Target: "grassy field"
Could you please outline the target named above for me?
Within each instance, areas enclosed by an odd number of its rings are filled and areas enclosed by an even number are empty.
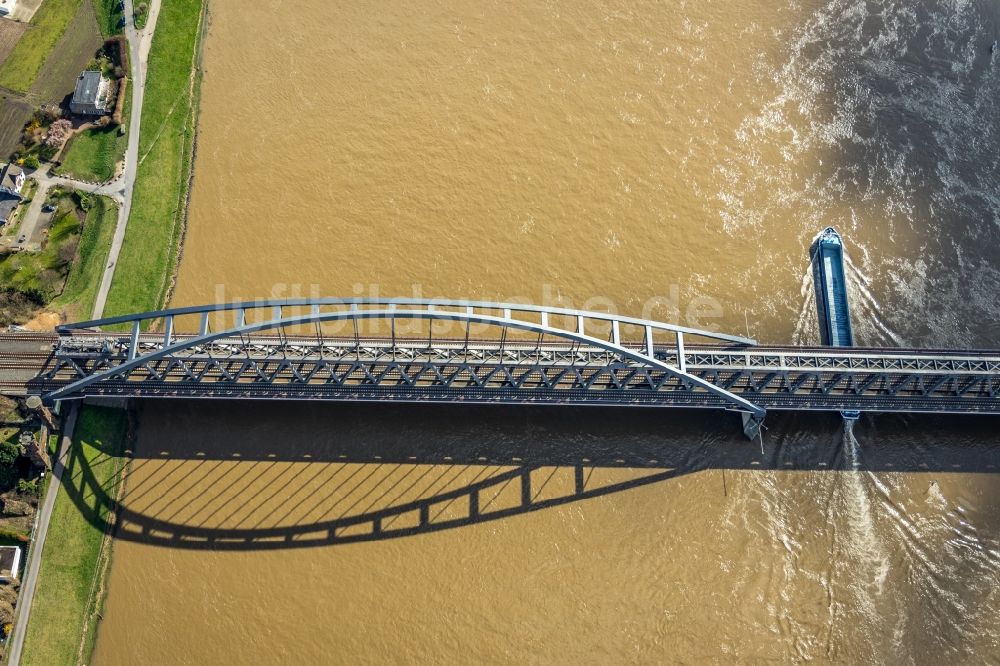
[[[33,107],[25,101],[11,97],[0,98],[0,160],[5,160],[19,143],[23,127],[32,118]]]
[[[124,154],[126,146],[126,137],[119,135],[118,127],[91,128],[75,135],[63,153],[61,160],[62,164],[55,172],[59,175],[65,175],[85,180],[102,182],[110,180],[115,175],[115,166]]]
[[[92,208],[88,212],[77,250],[77,254],[61,295],[50,306],[65,310],[70,319],[89,319],[92,312],[96,295],[107,259],[117,220],[117,206],[107,197],[94,196]]]
[[[63,152],[61,159],[61,165],[52,171],[57,175],[65,175],[91,181],[106,181],[114,178],[116,166],[123,158],[127,147],[128,133],[119,136],[118,127],[108,128],[94,128],[75,135]],[[126,123],[130,117],[132,89],[129,85],[126,94],[126,99],[123,109],[123,118]]]
[[[113,494],[117,487],[116,480],[124,466],[123,452],[127,433],[127,417],[124,411],[85,406],[78,418],[72,447],[54,508],[46,540],[22,658],[22,664],[51,666],[76,664],[83,643],[82,662],[86,664],[97,623],[88,619],[99,612],[102,601],[97,593],[96,579],[108,555],[101,551],[109,515],[107,501],[95,501],[94,488]],[[87,637],[82,635],[86,623]]]
[[[121,33],[122,31],[121,23],[123,16],[120,0],[93,0],[94,7],[101,33],[106,37]]]
[[[40,103],[61,104],[74,90],[78,76],[93,58],[103,42],[92,2],[89,0],[78,3],[69,25],[51,48],[28,91],[29,97]],[[45,0],[39,12],[43,11],[45,6],[50,0]]]
[[[139,163],[128,228],[104,312],[105,316],[154,309],[163,302],[177,261],[192,153],[197,105],[197,74],[193,73],[192,63],[200,36],[202,0],[176,0],[162,4],[150,55],[139,145]]]
[[[43,64],[75,15],[82,0],[45,0],[31,21],[30,28],[20,39],[0,69],[0,86],[24,93],[30,88]]]
[[[4,62],[8,56],[13,50],[20,38],[27,28],[27,24],[5,20],[0,22],[0,66]]]

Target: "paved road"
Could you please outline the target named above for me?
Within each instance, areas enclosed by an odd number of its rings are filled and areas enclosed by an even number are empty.
[[[31,173],[30,177],[36,180],[39,184],[39,192],[43,188],[48,188],[56,185],[110,197],[121,203],[123,199],[123,176],[119,175],[113,180],[105,184],[93,184],[62,176],[57,176],[50,173],[51,165],[46,165]]]
[[[135,179],[139,160],[138,154],[141,117],[145,87],[149,53],[160,8],[160,0],[151,0],[148,4],[148,19],[143,30],[136,30],[132,21],[127,21],[125,32],[130,47],[132,100],[129,134],[123,173],[113,182],[118,183],[119,216],[108,259],[96,298],[92,318],[98,318],[102,315],[109,290],[114,276],[114,272],[124,239],[130,212]],[[130,17],[134,15],[133,0],[125,0],[125,16]]]
[[[15,250],[37,250],[39,244],[33,240],[36,235],[42,214],[41,209],[44,203],[49,185],[40,182],[35,194],[23,218],[16,238],[10,246]]]
[[[51,165],[47,165],[31,173],[30,177],[37,181],[38,187],[29,206],[22,219],[17,240],[11,244],[12,248],[19,250],[38,251],[40,247],[40,241],[36,238],[43,215],[41,209],[46,199],[49,189],[54,186],[59,186],[112,197],[121,209],[124,199],[122,192],[121,176],[106,184],[98,185],[86,183],[65,177],[52,175],[50,171]],[[22,237],[26,239],[22,242],[18,241]]]
[[[61,439],[58,457],[53,466],[52,478],[37,517],[37,530],[21,584],[15,617],[13,634],[9,643],[7,665],[18,666],[22,651],[42,557],[43,549],[52,512],[60,485],[78,413],[78,401],[68,401],[69,411],[66,415],[65,426]]]

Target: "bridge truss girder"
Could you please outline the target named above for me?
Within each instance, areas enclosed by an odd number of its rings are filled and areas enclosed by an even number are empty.
[[[726,408],[726,404],[694,389],[692,384],[660,370],[629,364],[605,349],[561,344],[509,344],[503,348],[453,342],[430,346],[414,341],[404,342],[366,341],[246,340],[230,339],[190,348],[182,354],[140,362],[117,377],[93,383],[81,391],[80,395],[243,397],[356,400],[434,400],[439,401],[700,406]],[[913,357],[901,352],[879,356],[864,350],[852,353],[822,349],[792,353],[753,349],[741,352],[695,348],[685,351],[687,373],[769,409],[985,412],[1000,412],[1000,359],[934,356]],[[53,391],[80,379],[119,367],[129,354],[128,337],[66,339],[42,379]],[[653,352],[656,359],[676,365],[676,349],[658,347]],[[160,348],[163,342],[147,337],[138,342],[141,351]]]
[[[205,395],[210,392],[306,393],[342,399],[347,386],[363,386],[396,400],[412,399],[487,400],[519,402],[546,401],[609,402],[614,392],[616,402],[627,404],[642,391],[656,403],[737,409],[762,419],[766,410],[746,399],[686,371],[684,335],[743,345],[754,343],[749,339],[610,314],[515,304],[460,301],[325,299],[318,301],[255,302],[162,311],[60,327],[59,334],[69,337],[59,344],[59,367],[46,374],[50,383],[62,376],[64,383],[45,396],[50,400],[81,396],[114,388],[138,395],[161,383],[159,394]],[[356,360],[343,373],[341,361],[331,362],[319,325],[347,320],[356,323],[365,320],[388,320],[392,325],[391,360],[375,366]],[[450,340],[441,345],[397,344],[395,326],[398,320],[429,320],[431,336],[434,321],[484,325],[500,332],[499,340]],[[108,337],[92,360],[71,335],[79,330],[130,323],[133,332],[126,338]],[[305,374],[288,362],[288,353],[294,346],[319,355]],[[175,318],[192,315],[200,317],[199,334],[191,336],[174,335]],[[291,341],[281,331],[316,324],[318,335],[311,344]],[[673,335],[675,365],[656,355],[656,333]],[[162,341],[150,342],[140,334],[144,325],[156,320],[165,322]],[[234,325],[210,332],[210,317],[221,312],[235,312]],[[537,334],[534,347],[506,339],[508,330]],[[369,342],[357,337],[333,346],[361,354]],[[621,339],[624,328],[641,330],[641,343],[629,345]],[[608,339],[592,336],[595,321],[607,326]],[[247,313],[271,312],[269,316],[248,324]],[[306,312],[285,316],[288,308],[309,308]],[[557,326],[555,318],[573,321],[574,327]],[[244,357],[234,362],[233,351]],[[495,357],[491,368],[485,356]],[[272,336],[261,342],[263,332]]]

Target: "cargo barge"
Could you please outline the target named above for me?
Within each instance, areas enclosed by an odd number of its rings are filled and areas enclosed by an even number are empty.
[[[811,252],[818,314],[822,344],[830,346],[849,347],[854,345],[843,258],[843,239],[833,227],[827,227],[816,239],[811,248]]]
[[[817,308],[822,344],[839,347],[852,347],[854,343],[847,289],[846,273],[844,268],[843,241],[838,232],[832,227],[827,227],[815,240],[810,250],[813,270]],[[861,415],[858,411],[841,411],[843,418],[856,421]]]

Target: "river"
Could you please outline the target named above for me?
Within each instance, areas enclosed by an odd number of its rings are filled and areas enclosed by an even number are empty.
[[[806,248],[819,230],[833,223],[845,237],[857,341],[866,345],[997,347],[1000,295],[1000,67],[988,50],[1000,26],[1000,9],[990,2],[809,1],[495,3],[454,0],[412,4],[212,0],[194,182],[174,305],[266,296],[408,295],[510,299],[603,309],[745,334],[770,342],[818,343]],[[763,442],[747,443],[729,418],[679,412],[175,402],[142,405],[94,663],[548,662],[977,662],[1000,659],[1000,534],[996,426],[988,419],[867,416],[849,431],[834,416],[770,415]],[[425,506],[432,527],[395,536],[370,532],[369,515],[404,524],[414,516],[391,508]],[[481,487],[476,515],[470,514],[469,487]],[[531,478],[527,506],[522,507],[522,478]]]

